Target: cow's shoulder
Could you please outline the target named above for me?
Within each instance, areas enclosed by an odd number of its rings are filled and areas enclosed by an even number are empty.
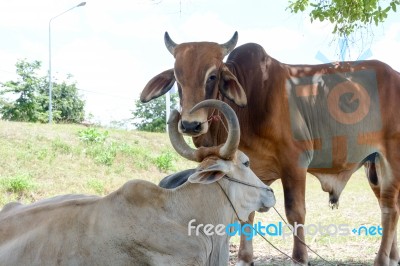
[[[127,182],[119,189],[114,193],[117,195],[122,195],[126,201],[139,207],[144,206],[150,205],[155,207],[160,206],[164,203],[165,199],[165,195],[164,190],[153,183],[143,180],[136,179]]]

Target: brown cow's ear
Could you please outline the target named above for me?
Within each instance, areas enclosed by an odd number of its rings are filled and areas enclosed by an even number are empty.
[[[174,70],[173,69],[169,69],[169,70],[163,72],[152,78],[147,84],[143,90],[140,96],[140,98],[141,102],[145,103],[153,99],[163,95],[171,89],[175,82]]]
[[[231,100],[237,105],[241,107],[245,107],[247,104],[247,98],[245,93],[241,85],[238,81],[236,77],[232,74],[226,66],[222,67],[221,78],[219,85],[219,88],[222,94],[226,97]]]

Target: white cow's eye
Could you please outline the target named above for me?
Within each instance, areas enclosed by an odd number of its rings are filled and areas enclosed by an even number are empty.
[[[246,167],[249,167],[250,165],[250,161],[247,161],[242,164]]]

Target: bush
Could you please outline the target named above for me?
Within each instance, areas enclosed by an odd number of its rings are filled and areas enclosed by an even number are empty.
[[[165,151],[167,152],[163,152],[162,154],[155,158],[154,162],[156,166],[160,171],[164,171],[165,172],[169,170],[173,170],[174,168],[173,162],[175,159],[173,153],[169,151]]]
[[[79,139],[87,143],[101,143],[105,142],[108,136],[108,131],[101,132],[97,129],[93,127],[86,128],[88,129],[78,131]]]
[[[30,190],[34,189],[35,185],[30,176],[23,174],[21,175],[17,175],[13,177],[5,178],[0,181],[0,183],[5,191],[15,193],[21,196],[25,193],[29,192]]]

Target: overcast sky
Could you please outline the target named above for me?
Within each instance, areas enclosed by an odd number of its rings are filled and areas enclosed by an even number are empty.
[[[235,30],[239,31],[239,44],[254,42],[261,44],[269,55],[284,63],[299,64],[317,64],[327,60],[334,61],[341,59],[338,43],[332,40],[332,26],[326,23],[311,23],[306,14],[294,15],[285,10],[288,1],[254,0],[249,1],[175,0],[112,0],[88,0],[86,6],[76,8],[54,19],[51,25],[52,33],[52,71],[56,77],[62,78],[69,73],[73,75],[78,87],[86,102],[86,112],[94,115],[96,119],[104,122],[129,118],[134,107],[134,100],[138,98],[143,86],[155,75],[173,66],[173,58],[164,46],[163,37],[164,32],[168,31],[175,42],[200,41],[212,41],[223,43],[230,39]],[[44,75],[48,69],[48,25],[51,18],[74,6],[78,5],[81,1],[63,0],[0,0],[0,82],[15,79],[15,64],[18,59],[37,60],[42,61]],[[385,62],[400,72],[400,13],[393,14],[384,25],[374,29],[373,38],[365,38],[366,41],[353,44],[354,49],[346,53],[346,59],[357,60],[368,48],[373,54],[367,59],[378,59]],[[324,56],[317,57],[318,52]]]

